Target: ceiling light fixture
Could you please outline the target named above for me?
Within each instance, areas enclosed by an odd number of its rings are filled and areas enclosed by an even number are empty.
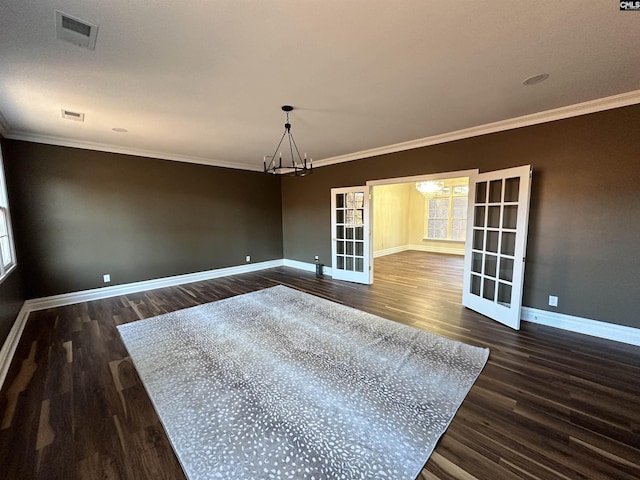
[[[272,156],[264,156],[264,173],[280,175],[304,176],[312,173],[312,160],[307,161],[306,152],[303,159],[300,153],[291,132],[291,125],[289,121],[289,114],[294,108],[288,105],[281,106],[286,115],[285,130]],[[282,160],[282,154],[280,147],[285,137],[288,137],[289,148],[291,161],[290,165],[283,165]],[[278,158],[276,156],[279,152]]]
[[[423,181],[416,183],[416,188],[420,193],[425,194],[433,194],[440,193],[444,191],[444,181]]]
[[[526,86],[530,86],[538,84],[543,82],[549,78],[549,74],[547,73],[542,73],[540,74],[534,75],[527,78],[521,83]]]

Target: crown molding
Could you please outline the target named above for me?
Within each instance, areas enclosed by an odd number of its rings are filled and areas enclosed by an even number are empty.
[[[593,113],[633,105],[640,103],[640,90],[634,90],[626,93],[610,96],[549,110],[436,135],[319,160],[313,162],[315,168],[419,148],[487,134],[499,132]],[[31,134],[26,132],[12,131],[0,112],[0,134],[6,138],[54,145],[145,157],[251,171],[262,171],[262,167],[244,164],[239,164],[200,157],[192,156],[82,141],[53,136]]]
[[[261,166],[240,165],[229,162],[201,157],[184,155],[150,150],[127,147],[70,139],[54,136],[32,134],[25,132],[11,132],[8,128],[5,138],[59,146],[77,148],[120,154],[130,155],[181,162],[236,169],[262,172]],[[0,129],[2,126],[0,117]]]
[[[640,90],[633,91],[545,111],[459,130],[376,148],[361,151],[320,160],[314,160],[314,167],[319,167],[382,155],[404,151],[453,141],[498,132],[574,117],[632,105],[640,103]]]

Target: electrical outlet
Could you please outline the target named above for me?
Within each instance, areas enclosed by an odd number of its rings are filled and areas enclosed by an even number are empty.
[[[315,259],[316,262],[319,261],[319,256],[317,255],[316,254]]]
[[[251,261],[251,257],[252,256],[248,255],[246,257],[246,262],[250,262]]]
[[[559,297],[550,295],[549,298],[549,306],[557,307],[558,305],[558,298]]]
[[[111,281],[110,276],[110,274],[105,274],[104,273],[103,278],[104,283],[109,283]]]

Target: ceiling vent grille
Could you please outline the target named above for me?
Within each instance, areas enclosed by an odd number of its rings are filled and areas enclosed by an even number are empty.
[[[67,41],[81,47],[91,50],[95,50],[98,26],[85,21],[62,12],[56,10],[56,37],[61,40]]]
[[[72,120],[83,122],[85,114],[83,113],[75,112],[64,109],[61,110],[61,115],[63,119],[67,119]]]

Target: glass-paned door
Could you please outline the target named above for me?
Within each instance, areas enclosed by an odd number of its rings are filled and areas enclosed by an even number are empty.
[[[469,189],[463,289],[463,305],[515,329],[519,329],[522,299],[529,207],[531,172],[530,165],[480,174],[469,177]]]
[[[372,283],[371,254],[370,244],[369,187],[365,186],[355,187],[336,188],[331,190],[332,232],[332,278],[367,284]]]

